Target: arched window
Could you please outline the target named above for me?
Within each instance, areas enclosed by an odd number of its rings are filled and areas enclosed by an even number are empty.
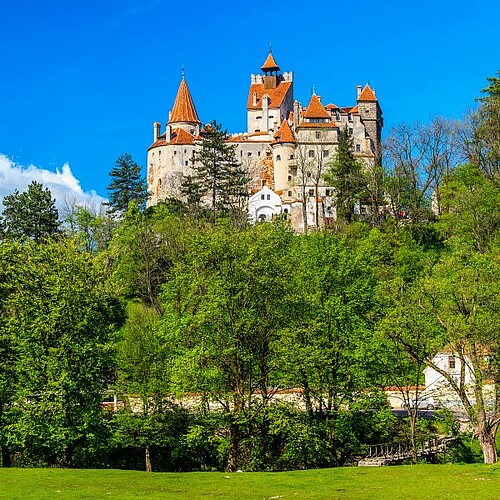
[[[281,161],[281,156],[279,155],[276,156],[276,161]]]

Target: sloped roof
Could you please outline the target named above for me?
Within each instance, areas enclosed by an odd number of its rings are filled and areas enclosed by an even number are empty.
[[[189,145],[194,144],[195,136],[191,134],[182,128],[177,128],[172,131],[172,136],[169,144]]]
[[[201,123],[198,117],[193,100],[187,85],[185,78],[182,78],[170,117],[168,124],[179,122]]]
[[[307,107],[303,115],[304,118],[315,118],[319,119],[326,118],[330,118],[330,114],[326,111],[325,107],[321,103],[320,98],[315,94],[313,94]]]
[[[377,101],[377,99],[373,91],[367,83],[359,96],[357,100],[360,101]]]
[[[270,51],[264,63],[261,67],[262,72],[263,71],[279,71],[280,69],[276,62],[275,61],[271,51]]]
[[[269,108],[279,109],[292,85],[292,81],[283,81],[274,89],[265,89],[263,84],[258,83],[251,84],[247,103],[247,109],[262,109],[262,98],[264,94],[269,95],[270,99]],[[257,96],[256,105],[253,104],[253,95],[255,92]]]
[[[295,143],[296,140],[288,122],[285,118],[276,134],[276,143]]]

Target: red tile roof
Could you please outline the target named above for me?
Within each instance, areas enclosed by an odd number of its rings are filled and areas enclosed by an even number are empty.
[[[357,100],[360,101],[377,101],[377,98],[376,98],[374,93],[368,84],[366,84],[363,90]]]
[[[282,123],[276,135],[276,143],[295,143],[296,141],[293,133],[287,120],[285,119]]]
[[[263,84],[251,84],[247,104],[247,109],[262,109],[262,98],[264,94],[268,94],[270,98],[269,107],[275,109],[280,107],[292,85],[291,81],[283,81],[274,89],[265,89]],[[253,104],[253,94],[256,93],[257,95],[256,105]]]
[[[359,106],[354,106],[350,111],[351,114],[354,114],[359,112],[358,107]]]
[[[266,60],[261,68],[262,71],[279,71],[280,69],[276,62],[275,61],[271,51],[270,51],[266,59]]]
[[[169,144],[188,145],[194,144],[195,137],[191,134],[185,130],[181,128],[177,128],[172,131],[171,139]]]
[[[200,124],[201,123],[199,119],[195,108],[194,103],[187,85],[185,78],[184,77],[181,81],[173,108],[168,123],[187,122]]]
[[[313,94],[307,107],[303,114],[304,118],[330,118],[330,114],[326,111],[325,107],[321,103],[320,98],[315,94]]]

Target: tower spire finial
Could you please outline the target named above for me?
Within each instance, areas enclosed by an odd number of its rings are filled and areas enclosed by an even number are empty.
[[[269,52],[272,53],[272,42],[270,42],[270,45]]]
[[[185,77],[185,69],[183,64],[181,68],[182,74],[182,78],[184,81]]]

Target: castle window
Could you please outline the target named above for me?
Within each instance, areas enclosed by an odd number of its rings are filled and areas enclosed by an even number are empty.
[[[353,135],[353,128],[349,128],[349,132],[348,130],[349,136],[351,136]]]
[[[184,154],[188,153],[187,152],[186,148],[185,150],[184,148]]]
[[[356,148],[356,152],[361,152],[361,148],[360,144],[356,144],[355,147]]]
[[[312,174],[309,170],[307,173],[307,177],[310,178],[312,177]]]
[[[289,182],[292,181],[292,176],[290,175],[288,175],[288,180]]]
[[[178,154],[177,153],[176,149],[175,151],[174,149],[174,155]]]
[[[261,153],[259,150],[257,154],[259,158],[261,154]]]
[[[257,116],[256,118],[257,120],[262,119],[262,116]]]
[[[260,132],[260,129],[255,129],[254,131],[255,133]]]
[[[283,212],[285,213],[283,214],[288,214],[288,209],[286,208],[284,208]]]
[[[308,157],[310,158],[314,158],[315,154],[314,150],[309,150],[308,153]]]
[[[456,367],[456,361],[454,356],[448,356],[448,368],[451,369],[455,369]]]
[[[292,191],[288,191],[288,196],[291,197],[292,195]]]
[[[316,131],[315,134],[316,139],[320,139],[321,137],[321,133],[320,131]]]
[[[276,161],[281,161],[281,156],[279,155],[276,156]]]
[[[191,135],[194,135],[195,134],[195,130],[193,129],[190,130]]]
[[[270,200],[270,194],[267,194],[267,200]]]
[[[251,157],[252,155],[251,151],[250,153],[249,151],[247,154],[248,157]]]
[[[325,196],[330,196],[331,191],[330,189],[326,189],[325,194]]]
[[[264,200],[265,199],[265,195],[263,193],[261,196],[261,200]]]
[[[310,197],[313,197],[314,195],[314,189],[310,189],[308,193]]]
[[[323,150],[323,158],[328,158],[329,156],[329,150]]]
[[[348,116],[348,121],[351,122],[353,121],[353,118],[351,113],[349,113]]]
[[[289,157],[289,160],[293,160],[294,159],[294,155],[292,153]]]
[[[185,166],[188,166],[188,162],[187,159],[185,162]]]

